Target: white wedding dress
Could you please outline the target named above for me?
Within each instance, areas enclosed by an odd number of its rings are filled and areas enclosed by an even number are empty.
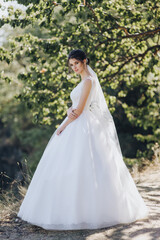
[[[120,148],[118,150],[113,134],[109,125],[111,124],[115,128],[113,120],[108,123],[108,128],[104,130],[104,126],[100,124],[99,116],[95,115],[90,107],[90,97],[92,92],[92,88],[82,114],[67,126],[61,134],[57,135],[55,130],[43,154],[31,181],[27,192],[18,212],[18,217],[34,225],[50,230],[95,229],[107,227],[123,223],[129,223],[139,219],[147,218],[149,210],[139,193],[133,180],[123,160]],[[78,104],[83,84],[82,80],[72,91],[70,95],[74,108]],[[65,122],[68,117],[66,117],[61,124]]]

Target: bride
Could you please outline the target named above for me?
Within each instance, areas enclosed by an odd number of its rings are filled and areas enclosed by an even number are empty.
[[[75,72],[81,76],[81,80],[71,92],[70,97],[72,101],[72,107],[68,109],[66,117],[55,131],[46,147],[37,167],[21,205],[17,216],[31,224],[50,230],[95,229],[107,227],[119,224],[131,223],[139,219],[147,218],[149,210],[138,191],[134,182],[124,162],[113,118],[106,103],[102,89],[97,76],[89,64],[89,60],[84,52],[79,49],[71,51],[68,57],[68,63],[70,68]]]

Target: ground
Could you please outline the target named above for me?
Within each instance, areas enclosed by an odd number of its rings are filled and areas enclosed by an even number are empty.
[[[148,218],[144,220],[139,220],[133,223],[123,225],[123,224],[112,227],[95,230],[78,230],[70,231],[72,230],[64,231],[48,231],[38,227],[29,224],[23,221],[16,217],[16,213],[8,214],[8,216],[5,212],[5,219],[2,215],[2,218],[0,228],[0,240],[4,240],[8,239],[13,240],[73,240],[130,240],[128,239],[137,240],[160,240],[160,163],[158,162],[151,165],[141,172],[133,175],[134,180],[137,186],[140,193],[150,210]]]

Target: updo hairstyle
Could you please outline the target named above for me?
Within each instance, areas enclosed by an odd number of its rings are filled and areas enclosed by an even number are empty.
[[[90,61],[88,57],[87,58],[85,52],[80,49],[75,49],[77,50],[73,50],[69,53],[67,63],[70,69],[69,63],[69,59],[73,59],[74,58],[82,62],[83,62],[84,59],[86,59],[86,64],[89,65]]]

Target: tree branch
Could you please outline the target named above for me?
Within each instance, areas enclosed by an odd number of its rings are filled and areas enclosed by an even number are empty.
[[[119,67],[117,71],[111,75],[110,74],[110,78],[113,77],[119,73],[123,67],[134,59],[142,58],[141,59],[141,61],[143,57],[144,59],[144,57],[148,52],[149,51],[153,50],[154,49],[156,50],[156,54],[159,48],[160,50],[160,45],[156,45],[154,46],[153,46],[147,49],[144,53],[138,54],[128,57],[126,61],[120,66]],[[114,63],[116,62],[111,62]]]
[[[117,41],[122,40],[120,39],[131,38],[136,38],[143,37],[149,35],[147,36],[153,35],[159,32],[160,32],[160,28],[156,28],[156,29],[148,31],[141,33],[139,33],[131,34],[117,38],[111,38],[107,37],[107,39],[103,41],[98,43],[96,46],[97,47],[104,43],[108,42]],[[125,31],[127,31],[126,28],[122,27],[120,27],[125,29]],[[128,32],[126,33],[128,34]]]
[[[141,37],[148,35],[153,35],[159,32],[160,32],[160,28],[155,28],[157,29],[147,31],[142,33],[129,34],[128,36],[124,36],[121,38],[135,38],[139,37],[143,36]]]
[[[141,33],[129,34],[129,35],[117,38],[111,38],[107,37],[107,39],[103,40],[105,41],[100,42],[95,46],[98,47],[102,44],[108,42],[118,41],[123,39],[126,38],[135,38],[144,37],[148,35],[148,36],[156,34],[156,33],[160,32],[160,28],[156,28],[156,29],[148,31]]]
[[[118,28],[119,29],[123,30],[126,34],[126,36],[129,36],[130,34],[128,32],[127,28],[126,28],[122,26],[120,26],[116,21],[116,24]]]
[[[92,13],[96,23],[97,23],[97,25],[100,31],[102,31],[102,30],[99,24],[99,21],[93,9],[89,3],[87,2],[86,1],[86,6],[89,8]]]

